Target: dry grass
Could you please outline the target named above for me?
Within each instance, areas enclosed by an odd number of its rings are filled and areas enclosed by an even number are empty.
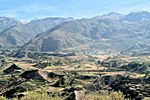
[[[20,99],[22,100],[62,100],[58,97],[52,97],[52,96],[47,94],[47,88],[42,87],[44,88],[39,88],[39,89],[33,92],[32,90],[32,92],[28,92],[23,98]]]
[[[122,93],[120,92],[114,92],[110,94],[105,93],[107,94],[97,94],[99,93],[90,94],[86,95],[86,99],[84,100],[124,100],[124,97]]]
[[[31,64],[24,62],[17,62],[16,65],[17,65],[23,69],[25,70],[29,70],[33,69],[34,70],[38,68],[32,66],[35,64]]]
[[[20,99],[19,100],[62,100],[58,97],[52,97],[52,96],[47,94],[47,92],[43,89],[39,91],[29,92],[25,93],[25,96]],[[0,100],[8,100],[4,97],[0,96]],[[12,100],[18,100],[17,98],[13,98]]]
[[[34,93],[30,94],[26,96],[25,95],[22,99],[21,97],[21,100],[62,100],[58,97],[54,97],[50,96],[46,93]]]
[[[0,100],[7,100],[5,97],[1,96],[0,95]]]

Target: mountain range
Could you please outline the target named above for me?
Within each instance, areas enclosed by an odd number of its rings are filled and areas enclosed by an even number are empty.
[[[14,18],[6,17],[0,17],[0,47],[9,47],[22,46],[26,43],[30,41],[32,38],[41,33],[42,33],[47,30],[59,24],[63,23],[67,21],[72,20],[71,18],[51,18],[37,19],[33,20],[28,23],[25,24],[18,20]]]
[[[87,52],[91,51],[94,52],[98,52],[96,51],[103,53],[103,52],[112,53],[120,53],[149,52],[150,50],[150,13],[148,12],[142,11],[144,12],[134,12],[127,14],[121,14],[113,12],[108,14],[103,15],[90,18],[75,19],[71,18],[47,18],[43,19],[33,20],[28,23],[24,24],[17,20],[13,18],[3,17],[0,18],[0,43],[1,47],[9,46],[7,47],[16,46],[22,46],[22,49],[33,51],[47,52],[50,51],[78,51]]]

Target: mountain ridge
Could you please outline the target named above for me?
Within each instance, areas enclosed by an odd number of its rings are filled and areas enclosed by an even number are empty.
[[[59,18],[48,18],[37,20],[31,21],[25,24],[20,21],[17,23],[16,21],[16,24],[12,24],[13,21],[15,22],[15,19],[11,18],[7,18],[6,16],[7,19],[5,20],[12,20],[12,21],[8,22],[5,27],[4,27],[0,33],[1,41],[0,45],[2,46],[0,47],[8,47],[21,46],[28,42],[35,36],[38,34],[39,34],[61,23],[63,23],[70,20],[71,19]],[[5,17],[2,18],[5,19]]]
[[[146,52],[150,50],[150,45],[148,44],[150,41],[150,36],[149,38],[150,30],[150,12],[146,12],[142,11],[144,12],[134,12],[127,14],[122,14],[113,12],[99,16],[94,17],[90,18],[75,19],[69,18],[68,19],[62,18],[47,18],[43,19],[33,20],[26,24],[17,24],[13,27],[9,29],[4,32],[6,34],[2,37],[5,39],[6,37],[5,44],[9,43],[8,44],[11,46],[23,46],[22,49],[27,50],[44,52],[53,51],[89,51],[92,49],[97,51],[110,53],[113,52],[123,53],[136,52]],[[10,41],[6,42],[8,41],[6,40],[12,40]],[[139,41],[142,40],[144,41]]]
[[[141,45],[145,45],[143,49],[142,46],[139,50],[139,52],[144,52],[146,48],[146,50],[150,50],[150,45],[146,45],[144,44],[150,42],[149,35],[150,30],[149,29],[150,21],[149,17],[141,15],[142,18],[138,18],[137,21],[132,21],[126,18],[130,16],[133,17],[132,13],[126,15],[122,15],[118,20],[118,15],[116,18],[117,20],[114,20],[114,18],[110,18],[111,14],[115,14],[117,13],[112,13],[110,14],[104,15],[101,17],[96,17],[85,19],[79,19],[65,23],[62,24],[56,27],[55,26],[53,31],[47,31],[40,35],[34,38],[26,45],[24,47],[32,51],[32,50],[45,52],[50,51],[60,51],[69,49],[71,50],[75,50],[71,48],[79,49],[83,46],[88,47],[85,49],[91,51],[91,48],[95,48],[98,50],[102,52],[114,52],[123,53],[132,52],[136,52],[136,48],[134,44],[136,43],[139,45],[138,49]],[[139,12],[135,13],[135,15],[145,14],[145,12]],[[141,41],[138,41],[141,39],[145,39],[145,43]],[[143,20],[144,17],[147,20]]]

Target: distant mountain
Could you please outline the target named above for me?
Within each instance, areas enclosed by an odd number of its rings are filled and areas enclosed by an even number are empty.
[[[30,28],[34,31],[35,34],[38,34],[44,32],[49,29],[55,26],[63,23],[74,19],[72,18],[65,18],[53,17],[55,18],[51,18],[37,19],[33,20],[25,25],[25,27]]]
[[[25,45],[24,48],[25,49],[33,51],[45,51],[43,52],[52,51],[72,50],[79,51],[88,51],[92,52],[97,51],[111,53],[124,53],[137,52],[141,52],[150,51],[150,17],[150,13],[148,12],[137,12],[135,13],[131,13],[127,15],[124,15],[116,13],[112,13],[105,15],[101,16],[97,16],[89,19],[83,19],[70,21],[62,24],[60,24],[47,31],[43,33],[38,35]]]
[[[112,13],[105,14],[101,16],[96,16],[95,18],[103,19],[107,19],[118,20],[124,17],[124,15],[119,13],[114,12],[110,12]]]
[[[44,52],[51,51],[74,51],[102,53],[122,53],[149,52],[150,50],[150,12],[146,12],[142,11],[144,12],[133,12],[129,14],[126,15],[113,12],[111,13],[87,19],[87,18],[80,19],[64,18],[58,18],[60,17],[53,18],[35,19],[26,24],[14,18],[6,17],[0,17],[0,47],[10,47],[23,46],[21,49],[29,50],[34,51],[40,51]]]
[[[0,34],[4,31],[8,30],[8,29],[17,25],[17,24],[21,24],[21,22],[20,21],[10,17],[0,17]]]
[[[19,21],[13,18],[4,17],[0,17],[0,47],[5,47],[18,46],[25,45],[23,44],[29,42],[30,38],[31,39],[38,34],[39,34],[57,25],[68,21],[72,19],[68,18],[69,19],[61,18],[48,18],[33,20],[30,22],[26,24],[21,23],[21,21]]]
[[[145,11],[141,11],[143,12],[133,12],[127,15],[123,18],[123,20],[130,21],[135,21],[146,20],[150,20],[150,13]]]
[[[12,28],[18,26],[16,25],[21,25],[21,22],[18,20],[14,18],[8,17],[0,17],[0,46],[1,48],[4,44],[5,45],[9,44],[7,40],[6,41],[7,36],[5,36],[5,32],[6,32]],[[9,36],[8,38],[10,39]],[[12,39],[12,41],[13,41],[13,40]]]

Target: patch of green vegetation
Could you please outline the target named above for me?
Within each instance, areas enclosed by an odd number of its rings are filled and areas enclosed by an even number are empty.
[[[124,65],[121,67],[127,70],[125,71],[133,71],[143,73],[145,73],[150,70],[150,63],[146,63],[142,62],[143,63],[139,62],[136,62],[134,61],[127,64],[128,65]]]
[[[111,59],[113,60],[100,61],[97,62],[97,64],[102,66],[105,67],[117,67],[121,65],[122,64],[124,63],[120,61],[115,59]]]
[[[37,80],[31,80],[30,83],[31,85],[40,86],[45,85],[45,83]]]

